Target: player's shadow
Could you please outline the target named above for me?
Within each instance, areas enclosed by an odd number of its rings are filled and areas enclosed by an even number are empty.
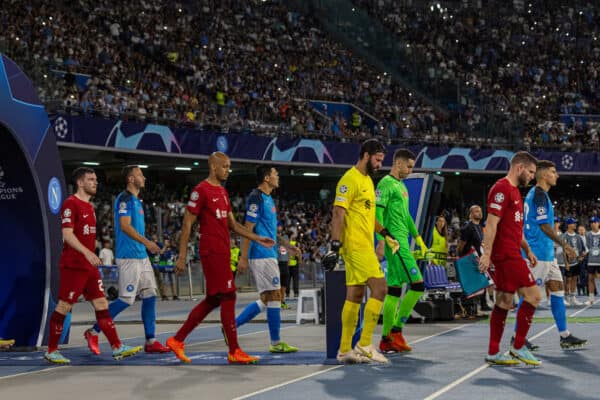
[[[565,378],[560,375],[545,373],[542,368],[518,367],[514,368],[508,367],[494,367],[491,370],[499,374],[506,375],[501,377],[479,378],[473,380],[472,384],[483,388],[490,393],[494,393],[499,388],[512,388],[514,391],[523,393],[529,397],[543,399],[554,398],[563,399],[594,400],[599,397],[593,397],[583,396],[576,391],[578,385],[571,379]],[[505,393],[503,398],[510,398],[510,393]]]
[[[434,361],[415,358],[408,356],[395,356],[390,358],[392,364],[384,365],[349,365],[328,373],[326,377],[322,377],[315,380],[322,388],[325,397],[338,398],[363,398],[381,400],[392,398],[401,398],[398,393],[405,393],[409,395],[407,391],[407,381],[411,386],[425,388],[433,384],[439,384],[435,377],[424,371],[429,368],[434,367],[440,363]],[[411,399],[419,395],[410,394]]]
[[[599,364],[597,362],[591,362],[591,356],[584,354],[591,349],[584,349],[573,351],[565,351],[561,354],[556,356],[550,355],[545,355],[541,358],[546,362],[564,367],[570,371],[574,371],[591,374],[597,377]]]

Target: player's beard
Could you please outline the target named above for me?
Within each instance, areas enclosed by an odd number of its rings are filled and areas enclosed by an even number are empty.
[[[526,186],[529,182],[527,179],[527,173],[528,172],[524,171],[518,176],[518,182],[519,186],[523,187]]]
[[[378,169],[375,168],[372,164],[370,158],[366,166],[367,168],[367,173],[370,177],[374,177],[375,176]]]

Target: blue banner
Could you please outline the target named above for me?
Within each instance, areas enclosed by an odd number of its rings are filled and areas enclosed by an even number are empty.
[[[277,163],[295,163],[346,166],[355,164],[359,154],[359,144],[286,137],[275,138],[248,134],[223,134],[212,131],[184,128],[176,128],[172,129],[167,126],[79,116],[60,115],[53,118],[54,129],[59,142],[66,142],[127,150],[139,150],[181,154],[192,156],[207,156],[215,151],[222,151],[234,159],[242,159],[252,161],[268,160]],[[430,170],[438,170],[490,172],[507,172],[513,152],[505,150],[413,145],[407,147],[417,154],[416,168]],[[558,170],[564,173],[598,173],[600,169],[600,154],[596,152],[578,153],[540,151],[532,153],[537,157],[555,162]],[[394,149],[404,146],[390,145],[383,165],[390,167]]]

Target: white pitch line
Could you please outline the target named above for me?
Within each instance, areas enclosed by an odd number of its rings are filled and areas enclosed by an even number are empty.
[[[290,384],[291,384],[334,370],[342,367],[345,365],[337,365],[326,369],[301,376],[297,378],[280,383],[276,385],[270,386],[251,393],[240,396],[232,399],[233,400],[241,400],[249,398],[253,396],[274,390]],[[439,336],[462,328],[468,325],[464,324],[457,327],[452,328],[429,336],[418,339],[414,341],[410,342],[410,344],[414,344]]]
[[[60,369],[70,367],[67,365],[59,366],[55,366],[49,365],[46,367],[42,367],[43,369],[14,374],[5,376],[0,376],[0,380],[17,377],[21,376],[34,374],[44,372],[54,371]]]
[[[424,398],[424,400],[433,400],[446,393],[455,387],[488,368],[491,365],[486,363],[477,368],[458,379],[443,387],[437,391],[430,395]],[[534,336],[529,339],[533,340],[542,336],[554,328],[556,324],[554,324],[549,327],[543,330]],[[575,316],[589,308],[591,306],[587,306],[569,316],[570,317],[575,317]]]

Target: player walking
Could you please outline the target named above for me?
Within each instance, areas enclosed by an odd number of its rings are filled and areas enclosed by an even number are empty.
[[[588,340],[580,339],[572,335],[567,328],[566,310],[565,308],[563,279],[555,255],[554,243],[559,245],[568,258],[575,258],[575,251],[565,240],[556,234],[553,227],[554,215],[554,208],[548,194],[549,190],[556,185],[559,176],[554,163],[546,160],[542,160],[537,163],[536,180],[536,185],[530,190],[525,198],[524,211],[525,215],[524,228],[525,239],[538,260],[536,267],[529,265],[531,273],[539,287],[545,284],[550,293],[550,303],[553,316],[560,335],[560,346],[564,349],[583,346]]]
[[[187,319],[175,335],[167,340],[166,344],[180,360],[187,363],[192,361],[185,355],[184,346],[185,339],[198,324],[215,308],[220,306],[222,327],[229,347],[228,362],[234,364],[249,364],[258,362],[258,358],[247,355],[238,345],[235,321],[235,308],[236,290],[233,274],[230,267],[230,230],[246,238],[257,242],[266,247],[273,247],[275,242],[268,238],[256,235],[235,221],[227,192],[222,185],[228,178],[231,165],[229,157],[221,152],[215,152],[209,158],[209,177],[195,187],[191,193],[184,216],[180,241],[180,253],[175,267],[176,273],[182,273],[186,267],[187,247],[193,223],[197,220],[199,224],[200,242],[200,256],[206,283],[206,296],[189,314]]]
[[[377,220],[382,226],[386,226],[392,235],[399,240],[400,248],[395,255],[380,235],[378,235],[377,255],[384,253],[387,263],[387,277],[388,291],[383,304],[383,326],[382,337],[379,348],[383,353],[409,351],[413,350],[402,335],[402,330],[419,298],[423,295],[424,289],[423,277],[411,252],[408,239],[410,233],[425,255],[428,251],[422,239],[417,230],[409,210],[409,196],[406,186],[402,181],[412,172],[416,157],[409,149],[398,149],[394,154],[392,167],[390,174],[381,179],[377,187],[377,207],[376,212]],[[408,284],[410,288],[400,302],[403,284]]]
[[[346,298],[341,315],[342,329],[340,345],[336,359],[341,363],[355,363],[375,361],[381,363],[389,363],[388,359],[376,350],[372,343],[372,336],[380,315],[384,299],[387,293],[387,285],[377,257],[374,250],[374,232],[379,233],[387,241],[394,254],[398,249],[399,245],[390,232],[377,222],[375,214],[376,196],[371,176],[381,167],[385,154],[385,148],[377,139],[369,139],[361,145],[359,161],[345,173],[338,183],[334,203],[330,247],[330,251],[322,260],[322,265],[327,271],[337,267],[340,250],[345,264],[346,286]],[[352,350],[352,338],[358,319],[360,305],[365,293],[365,285],[370,288],[370,296],[364,308],[364,324],[359,342]]]
[[[77,188],[76,193],[65,200],[61,209],[64,246],[59,263],[60,272],[59,301],[50,319],[48,343],[48,349],[44,356],[51,363],[67,364],[71,361],[58,352],[58,343],[62,334],[65,317],[81,294],[94,306],[98,327],[106,336],[113,350],[111,355],[117,360],[133,355],[141,351],[142,347],[131,347],[121,343],[109,311],[99,271],[97,267],[102,261],[94,254],[96,235],[96,220],[94,208],[89,199],[96,194],[97,186],[97,179],[94,169],[84,167],[76,169],[73,173],[73,182]]]
[[[535,310],[541,299],[540,291],[525,261],[521,255],[521,247],[533,267],[538,263],[523,234],[523,223],[524,217],[523,202],[518,187],[527,185],[535,175],[537,160],[527,152],[521,151],[513,155],[508,175],[495,183],[489,192],[487,202],[488,216],[486,222],[486,232],[483,242],[483,253],[480,259],[480,270],[485,273],[493,262],[495,268],[496,300],[490,319],[490,334],[488,354],[485,358],[488,363],[502,365],[518,364],[518,361],[499,351],[500,344],[507,315],[513,304],[514,293],[518,292],[524,299],[517,313],[517,327],[514,343],[511,347],[509,354],[529,365],[538,365],[542,363],[534,357],[524,344]]]
[[[145,187],[145,178],[141,169],[135,165],[130,165],[123,168],[122,176],[126,184],[126,189],[117,196],[114,206],[114,213],[116,244],[116,263],[118,267],[119,298],[112,302],[108,308],[113,319],[134,303],[137,295],[142,299],[141,315],[144,327],[146,341],[144,349],[146,353],[165,353],[171,351],[155,339],[156,314],[155,314],[157,286],[153,268],[146,250],[153,254],[161,252],[159,246],[145,237],[145,228],[144,211],[142,203],[138,197],[141,189]],[[92,353],[100,354],[97,334],[100,330],[97,323],[93,328],[85,331],[84,336]]]

